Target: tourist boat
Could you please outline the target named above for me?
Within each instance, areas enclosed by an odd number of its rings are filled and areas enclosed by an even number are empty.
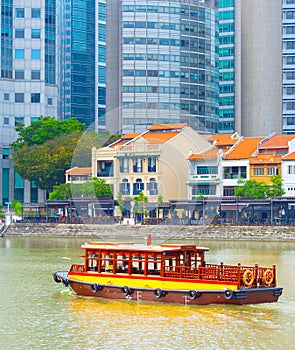
[[[137,244],[126,242],[89,242],[82,245],[84,252],[82,264],[69,264],[69,269],[53,272],[53,278],[58,283],[62,282],[78,295],[112,299],[124,299],[198,305],[215,304],[244,304],[276,302],[282,293],[282,288],[277,287],[276,267],[261,267],[257,265],[251,266],[216,264],[206,263],[205,254],[209,249],[204,247],[198,247],[193,244],[163,244],[159,245]]]

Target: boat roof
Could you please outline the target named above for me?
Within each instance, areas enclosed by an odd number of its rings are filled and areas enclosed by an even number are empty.
[[[80,247],[86,249],[102,250],[123,251],[142,251],[156,252],[160,253],[169,251],[174,252],[187,250],[200,251],[204,252],[210,249],[206,247],[198,247],[193,244],[166,244],[156,245],[136,244],[132,242],[87,242]]]

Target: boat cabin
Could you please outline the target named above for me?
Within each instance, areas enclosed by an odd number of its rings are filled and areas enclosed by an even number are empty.
[[[205,266],[205,253],[209,248],[199,247],[189,244],[163,244],[156,246],[141,245],[132,243],[110,243],[90,242],[81,246],[85,249],[84,262],[84,271],[95,272],[106,274],[110,274],[149,275],[158,275],[164,277],[177,277],[180,272],[185,273],[186,269],[190,272],[196,271],[200,266]]]

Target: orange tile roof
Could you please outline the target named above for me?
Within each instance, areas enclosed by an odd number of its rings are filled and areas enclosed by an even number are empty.
[[[230,160],[247,159],[256,151],[258,147],[258,143],[264,139],[261,137],[256,137],[250,138],[252,137],[246,137],[248,138],[243,138],[226,153],[224,157],[225,160]]]
[[[186,123],[177,123],[175,124],[157,124],[153,125],[147,129],[152,131],[156,130],[165,130],[178,129],[182,129],[189,125]]]
[[[177,135],[181,133],[177,131],[174,132],[160,132],[152,133],[148,132],[148,133],[142,135],[142,137],[146,140],[151,144],[163,144],[171,139]]]
[[[282,161],[289,160],[295,160],[295,151],[293,152],[292,152],[283,156],[282,159]]]
[[[127,142],[133,139],[141,134],[142,133],[129,133],[124,135],[119,139],[110,145],[108,146],[112,148],[126,144],[126,142]]]
[[[219,152],[218,148],[216,148],[214,147],[202,153],[193,154],[187,158],[189,159],[187,160],[194,160],[211,159],[216,159],[217,157],[218,152]]]
[[[288,134],[290,135],[284,134],[275,134],[274,136],[270,137],[271,138],[267,140],[258,148],[262,149],[279,148],[285,147],[288,147],[288,142],[295,138],[295,134]]]
[[[75,168],[72,168],[66,171],[66,174],[69,175],[91,175],[92,173],[92,168],[90,167],[81,168],[77,167],[73,167]]]
[[[249,160],[250,164],[265,164],[269,163],[272,164],[277,163],[281,163],[281,156],[277,156],[270,154],[258,154],[254,157],[250,157]]]
[[[231,146],[235,144],[239,139],[240,138],[239,136],[235,136],[235,134],[213,134],[215,135],[211,135],[208,139],[208,141],[212,143],[216,146],[218,147],[225,146]]]

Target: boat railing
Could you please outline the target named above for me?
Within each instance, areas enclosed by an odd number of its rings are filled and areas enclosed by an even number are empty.
[[[231,265],[220,264],[206,264],[205,266],[193,267],[189,267],[181,265],[179,266],[165,266],[165,277],[172,278],[197,279],[216,281],[233,282],[238,284],[238,288],[243,287],[251,288],[275,286],[276,284],[276,271],[275,266],[270,268],[260,267],[257,264],[253,266],[242,266],[239,264],[235,266]]]
[[[70,272],[85,272],[85,266],[81,264],[72,264],[70,270]]]

